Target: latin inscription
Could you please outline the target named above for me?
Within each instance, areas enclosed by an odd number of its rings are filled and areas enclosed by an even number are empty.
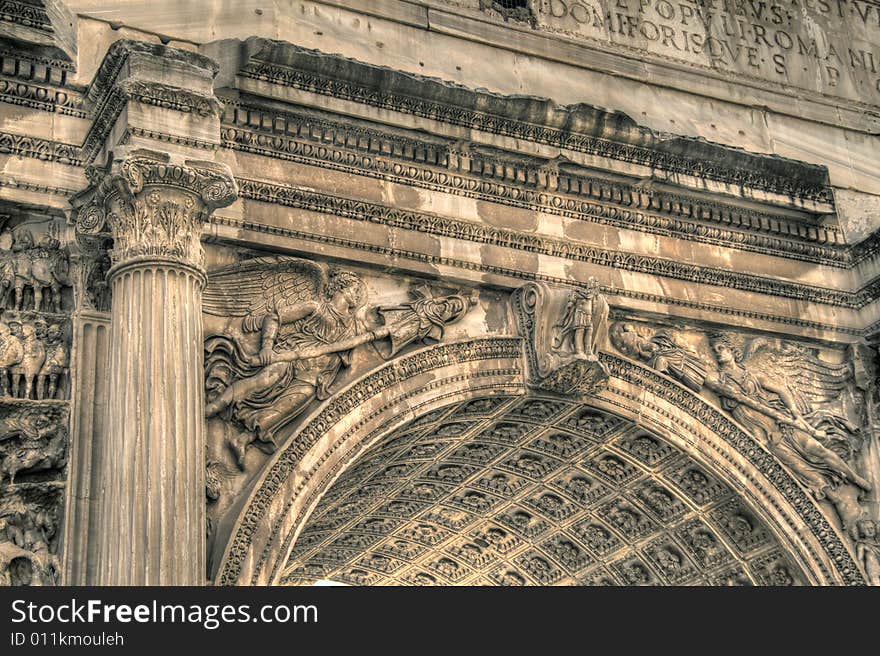
[[[868,0],[538,0],[538,20],[542,27],[619,45],[716,69],[876,105],[880,104],[880,5]]]

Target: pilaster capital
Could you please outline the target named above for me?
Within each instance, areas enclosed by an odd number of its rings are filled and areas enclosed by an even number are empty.
[[[115,268],[136,260],[160,259],[203,270],[203,253],[200,241],[201,225],[215,209],[231,204],[237,197],[238,189],[229,167],[224,164],[195,160],[173,161],[168,155],[139,149],[103,169],[91,168],[87,173],[92,184],[89,189],[71,200],[75,210],[75,227],[79,235],[109,234],[113,239],[113,248],[110,253]]]

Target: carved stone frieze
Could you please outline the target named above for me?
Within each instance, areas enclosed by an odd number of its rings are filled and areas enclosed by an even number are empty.
[[[677,260],[627,252],[568,239],[562,239],[438,215],[406,210],[377,203],[318,192],[308,189],[244,178],[240,178],[241,197],[342,216],[358,220],[480,243],[491,244],[593,264],[672,278],[702,284],[722,286],[747,291],[854,309],[862,308],[876,298],[880,277],[873,279],[861,289],[847,291],[788,281],[715,267],[703,266]]]
[[[68,385],[68,339],[59,323],[49,326],[41,319],[22,324],[14,318],[0,323],[0,442],[0,585],[49,585],[58,582],[57,542],[55,538],[69,449],[67,401]]]
[[[31,157],[45,161],[55,161],[65,164],[77,166],[81,165],[81,149],[77,145],[43,139],[28,135],[22,135],[0,131],[0,153],[10,153],[18,156]]]
[[[107,171],[91,170],[93,188],[73,200],[76,210],[76,229],[80,234],[95,235],[109,230],[113,238],[112,261],[117,265],[134,259],[153,258],[173,261],[199,269],[203,267],[203,253],[200,241],[201,227],[209,212],[232,203],[237,194],[237,186],[227,166],[205,161],[172,162],[169,157],[148,151],[136,151],[120,162],[114,162]]]
[[[43,319],[26,320],[18,316],[0,321],[0,393],[0,397],[43,400],[68,398],[69,349],[66,323],[48,323]]]
[[[63,303],[63,292],[70,287],[68,255],[58,238],[59,228],[56,222],[50,221],[37,224],[19,223],[13,227],[5,226],[0,229],[0,310],[7,309],[19,311],[26,310],[61,313]]]
[[[58,583],[57,538],[59,512],[63,497],[69,446],[70,351],[71,337],[70,311],[74,304],[68,248],[62,244],[60,220],[35,216],[15,210],[0,223],[0,585],[45,585]]]
[[[50,34],[53,32],[51,21],[42,2],[25,2],[21,0],[3,0],[0,3],[0,18],[5,21],[9,21],[23,26]]]

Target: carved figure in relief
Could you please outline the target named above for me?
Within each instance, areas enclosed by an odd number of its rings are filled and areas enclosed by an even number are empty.
[[[586,290],[576,289],[570,294],[562,321],[553,327],[558,331],[552,342],[552,349],[557,350],[568,350],[577,358],[592,362],[598,361],[597,349],[604,339],[604,333],[607,329],[607,321],[609,309],[608,304],[601,292],[598,280],[592,276],[587,282]]]
[[[672,334],[665,331],[659,331],[647,337],[635,324],[627,322],[616,322],[610,330],[611,341],[623,353],[634,359],[640,359],[645,361],[656,370],[671,376],[694,391],[700,390],[706,377],[708,368],[699,355],[679,345]]]
[[[859,498],[873,487],[847,462],[861,446],[861,430],[833,407],[832,403],[846,386],[851,374],[847,364],[836,365],[823,361],[804,348],[791,344],[772,346],[768,340],[757,338],[749,340],[744,349],[736,346],[728,335],[717,333],[710,336],[709,347],[717,370],[711,371],[696,353],[676,344],[671,334],[640,329],[626,322],[612,326],[611,340],[623,354],[647,361],[651,366],[697,391],[708,389],[716,394],[722,407],[781,461],[796,478],[818,499],[827,499],[833,505],[844,528],[852,534],[857,520],[863,516]]]
[[[350,366],[352,351],[360,345],[388,339],[388,346],[379,353],[388,358],[416,339],[440,339],[444,325],[460,319],[471,305],[463,295],[434,297],[424,289],[414,290],[412,302],[396,307],[376,308],[380,321],[392,322],[369,330],[356,316],[366,301],[366,288],[360,276],[355,273],[295,258],[255,258],[211,273],[203,304],[206,314],[206,382],[209,396],[205,416],[222,416],[244,428],[228,443],[242,469],[248,446],[257,440],[269,450],[276,446],[276,431],[301,413],[314,400],[328,398],[329,389],[343,367]]]
[[[14,498],[0,512],[0,585],[55,585],[58,577],[58,559],[50,553],[50,545],[56,530],[57,521],[52,512],[43,508],[26,506],[21,500]]]
[[[856,522],[856,555],[864,570],[868,584],[880,586],[880,535],[878,535],[878,522],[870,519],[862,519]]]
[[[9,348],[15,348],[16,352],[20,354],[15,361],[11,362],[9,369],[10,379],[10,386],[11,396],[18,397],[19,395],[20,384],[23,373],[22,366],[22,362],[25,352],[24,347],[25,339],[22,322],[18,321],[10,321],[8,324],[10,332],[10,344],[14,345]]]
[[[20,363],[24,354],[23,346],[21,341],[18,336],[13,333],[9,326],[0,320],[0,397],[5,397],[10,395],[10,376],[12,369]]]
[[[15,281],[15,272],[13,264],[12,247],[14,239],[11,231],[4,228],[0,233],[0,310],[7,308],[10,297],[14,300],[13,292]]]
[[[859,475],[836,453],[821,442],[829,437],[828,431],[853,431],[858,430],[843,418],[827,412],[814,412],[804,396],[793,389],[783,376],[766,375],[746,368],[742,363],[744,354],[724,335],[714,335],[709,342],[718,363],[718,373],[707,377],[706,386],[718,394],[724,408],[789,467],[817,498],[823,498],[843,483],[851,483],[866,491],[872,490],[871,484]]]
[[[45,361],[46,349],[43,341],[47,335],[48,326],[43,320],[38,320],[32,324],[28,323],[22,324],[23,346],[23,357],[17,368],[23,377],[24,387],[22,398],[30,399],[34,390],[34,385],[37,377]]]
[[[61,326],[54,324],[48,328],[46,339],[46,351],[44,363],[40,369],[37,382],[37,399],[55,399],[58,391],[59,376],[62,380],[68,371],[69,363],[69,352],[64,340],[63,330]]]
[[[276,360],[277,352],[335,344],[356,334],[355,311],[364,302],[365,290],[360,278],[351,273],[316,266],[310,271],[303,267],[286,282],[314,291],[300,300],[291,294],[287,303],[282,290],[275,290],[276,297],[260,308],[251,310],[241,323],[245,332],[259,332],[259,352],[252,355],[245,353],[240,344],[221,336],[206,342],[208,356],[206,362],[208,383],[220,392],[206,405],[206,416],[211,417],[230,408],[229,415],[245,427],[229,444],[242,468],[246,449],[255,440],[275,446],[275,430],[301,412],[314,398],[326,398],[328,389],[341,367],[350,364],[351,350],[339,349],[307,359]],[[217,377],[230,374],[235,378],[224,385]],[[315,278],[308,282],[294,282],[296,275]]]
[[[18,410],[7,412],[0,422],[0,481],[9,476],[11,484],[20,471],[42,471],[61,468],[66,463],[68,437],[63,423],[56,414],[34,407],[26,407]]]
[[[600,361],[599,351],[606,347],[609,306],[596,279],[591,277],[587,282],[585,290],[551,286],[544,283],[529,283],[518,289],[513,298],[514,305],[521,334],[525,337],[529,363],[529,386],[563,395],[584,398],[592,396],[608,385],[609,373],[604,363]]]
[[[55,224],[51,224],[45,236],[35,244],[32,232],[28,228],[20,227],[15,230],[11,254],[0,277],[3,281],[8,277],[10,268],[13,275],[14,301],[14,309],[23,310],[25,289],[30,287],[33,293],[33,309],[38,311],[46,309],[55,312],[61,312],[62,287],[69,284],[67,259],[61,251]],[[44,309],[44,298],[49,299]]]
[[[48,436],[42,433],[35,439],[23,434],[19,442],[14,446],[8,449],[0,462],[0,480],[8,476],[10,483],[14,483],[16,475],[22,471],[29,472],[57,469],[63,467],[66,462],[67,450],[67,432],[62,426],[58,426],[48,432]]]

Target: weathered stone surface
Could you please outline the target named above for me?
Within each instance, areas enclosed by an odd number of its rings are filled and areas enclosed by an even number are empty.
[[[0,580],[4,583],[306,584],[325,577],[354,584],[877,584],[880,465],[877,336],[880,332],[879,52],[880,16],[869,1],[780,3],[553,0],[303,0],[299,2],[15,0],[0,15],[0,375]]]

